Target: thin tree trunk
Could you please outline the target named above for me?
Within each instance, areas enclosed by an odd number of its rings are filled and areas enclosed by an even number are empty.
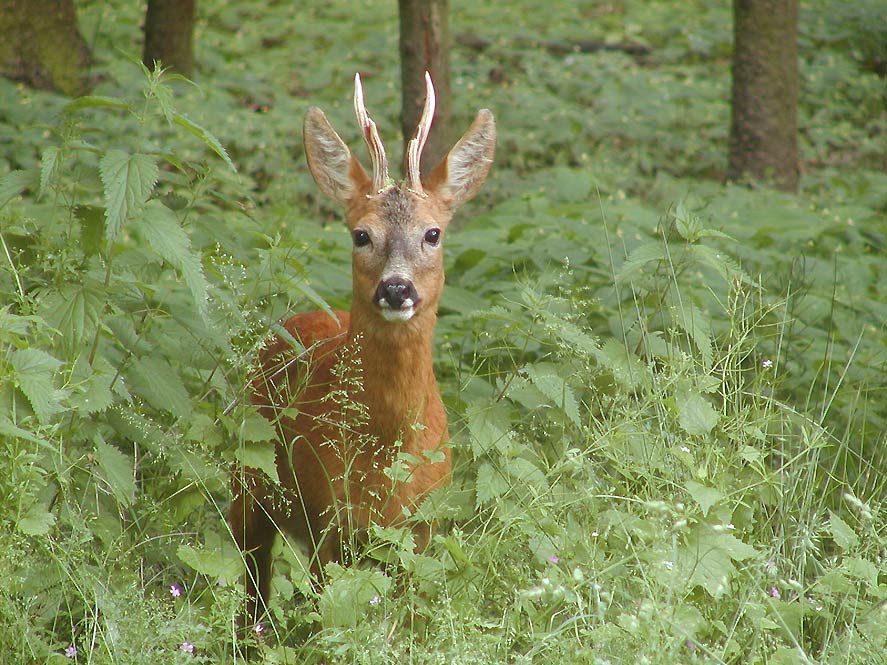
[[[399,0],[401,73],[402,77],[402,128],[405,146],[413,136],[424,105],[425,93],[424,73],[430,72],[435,89],[437,104],[431,131],[422,157],[422,172],[427,173],[443,158],[451,146],[451,99],[449,65],[448,0]]]
[[[797,108],[798,90],[797,35],[798,0],[734,0],[734,48],[732,64],[733,81],[728,180],[737,180],[747,177],[773,184],[782,190],[795,191],[798,186]]]
[[[32,87],[57,91],[70,96],[85,94],[93,86],[87,75],[91,59],[89,47],[78,30],[73,0],[1,0],[0,5],[0,74],[12,79],[21,81]]]
[[[153,68],[154,62],[159,60],[163,67],[171,69],[187,77],[192,77],[194,64],[192,35],[193,31],[196,0],[148,0],[145,22],[145,35],[143,55],[143,62],[149,69]]]

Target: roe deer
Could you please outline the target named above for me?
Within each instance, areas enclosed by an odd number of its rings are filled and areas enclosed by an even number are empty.
[[[318,108],[310,108],[304,120],[304,146],[309,169],[320,191],[344,205],[345,220],[352,237],[352,311],[330,314],[319,311],[294,315],[282,324],[292,340],[278,336],[260,355],[260,368],[252,382],[252,400],[277,429],[276,460],[279,484],[253,468],[237,469],[232,477],[234,497],[227,519],[246,561],[247,621],[255,621],[268,599],[272,545],[278,529],[309,545],[311,575],[317,580],[325,564],[341,557],[341,543],[374,525],[402,525],[430,491],[447,484],[451,470],[446,419],[432,366],[432,336],[439,297],[444,283],[442,242],[455,208],[477,194],[491,167],[495,145],[495,122],[489,110],[480,110],[469,129],[427,177],[420,178],[419,163],[434,111],[434,90],[426,73],[426,102],[416,133],[407,148],[404,182],[389,179],[386,156],[376,126],[366,113],[359,76],[355,77],[355,112],[372,157],[373,171],[370,178]],[[427,543],[432,528],[428,524],[412,527],[419,547]],[[359,372],[359,382],[347,379],[348,366]],[[401,465],[397,473],[385,472],[394,462]]]

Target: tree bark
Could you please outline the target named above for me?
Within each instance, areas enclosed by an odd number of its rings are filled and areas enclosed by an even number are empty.
[[[798,0],[734,0],[734,47],[732,63],[733,84],[732,91],[732,115],[729,146],[728,180],[738,180],[747,177],[772,184],[783,190],[796,191],[799,179],[797,133],[798,68],[797,43]]]
[[[451,146],[451,100],[449,62],[448,0],[399,0],[401,73],[402,77],[402,104],[401,121],[405,147],[414,134],[424,105],[425,93],[424,75],[427,70],[431,75],[435,90],[437,103],[432,126],[422,157],[422,172],[427,173],[444,157]]]
[[[189,78],[193,76],[194,67],[193,46],[193,32],[196,0],[148,0],[145,22],[145,35],[143,55],[143,64],[152,70],[155,61],[159,61],[163,66]]]
[[[0,0],[0,74],[36,88],[54,90],[70,96],[84,95],[92,86],[88,73],[91,57],[89,48],[78,29],[73,0]]]

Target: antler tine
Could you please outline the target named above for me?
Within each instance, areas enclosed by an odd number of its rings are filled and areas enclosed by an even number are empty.
[[[375,122],[370,119],[365,107],[362,87],[359,73],[355,73],[355,82],[354,105],[359,126],[369,149],[373,170],[373,191],[378,192],[385,188],[389,183],[387,160],[384,148],[377,129]]]
[[[430,74],[426,70],[425,74],[426,94],[424,108],[417,127],[415,137],[409,142],[407,150],[407,169],[408,187],[417,193],[425,194],[421,183],[420,169],[421,155],[428,137],[435,109],[435,94]]]

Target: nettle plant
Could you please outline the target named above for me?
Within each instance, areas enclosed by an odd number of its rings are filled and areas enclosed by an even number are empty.
[[[0,411],[1,463],[11,471],[0,479],[2,523],[19,539],[24,552],[42,552],[57,540],[72,539],[96,555],[95,545],[120,556],[155,557],[154,535],[181,533],[183,519],[197,529],[202,514],[219,524],[215,498],[227,496],[226,468],[238,448],[249,456],[251,443],[274,434],[252,426],[249,414],[223,415],[224,406],[237,400],[251,346],[268,326],[257,313],[261,295],[278,291],[271,264],[300,267],[292,256],[281,257],[274,239],[259,235],[245,207],[236,202],[235,166],[213,134],[174,109],[173,86],[186,83],[179,77],[143,68],[144,84],[135,100],[95,96],[73,100],[63,111],[43,151],[39,169],[14,170],[0,180],[0,326]],[[51,607],[60,602],[59,585],[46,583],[30,602]],[[197,566],[199,553],[183,543],[180,558]],[[247,273],[243,263],[250,258],[257,269]],[[26,562],[18,573],[30,580]],[[62,562],[57,553],[42,559]]]

